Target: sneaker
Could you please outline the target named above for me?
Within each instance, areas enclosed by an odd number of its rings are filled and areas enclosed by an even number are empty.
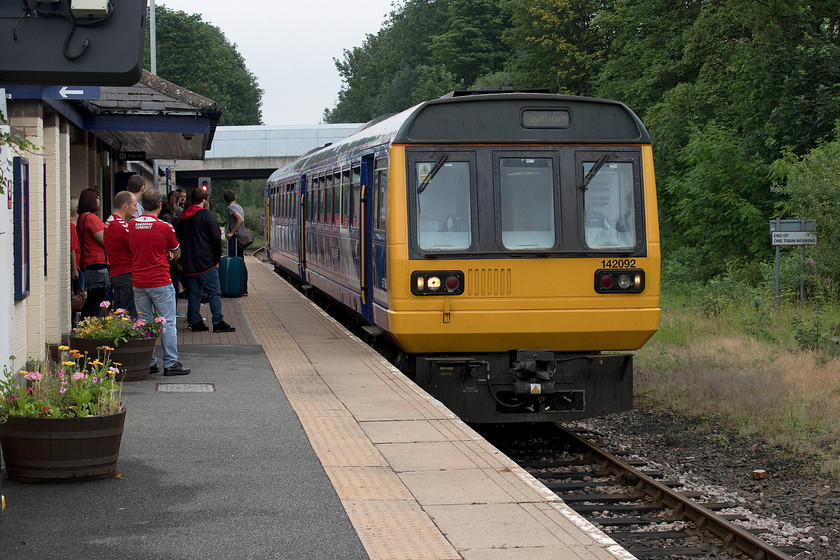
[[[235,332],[236,329],[227,323],[223,320],[213,325],[213,332],[216,333]]]
[[[203,322],[198,322],[191,325],[189,325],[193,332],[197,332],[208,331],[209,327],[202,321]]]
[[[186,317],[185,314],[179,311],[176,311],[175,316],[176,320],[178,318],[184,318]]]
[[[182,364],[176,361],[172,366],[164,368],[163,376],[168,376],[187,375],[192,371],[188,368],[184,368]]]
[[[156,374],[160,372],[160,369],[158,365],[157,364],[150,366],[149,374]]]

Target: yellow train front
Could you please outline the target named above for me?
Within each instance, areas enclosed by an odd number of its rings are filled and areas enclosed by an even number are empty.
[[[464,420],[479,423],[564,421],[632,408],[632,356],[658,329],[660,252],[655,187],[650,139],[640,120],[623,104],[608,100],[523,92],[499,93],[455,92],[389,118],[276,172],[269,181],[269,197],[286,189],[300,204],[299,212],[271,207],[271,256],[277,266],[356,312],[361,321],[381,330],[401,351],[399,367]]]

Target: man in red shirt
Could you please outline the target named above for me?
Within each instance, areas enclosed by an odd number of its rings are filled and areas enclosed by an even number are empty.
[[[104,240],[105,249],[109,259],[110,267],[110,280],[113,291],[113,306],[117,309],[125,309],[133,319],[137,319],[132,282],[132,254],[129,241],[129,230],[128,223],[134,216],[137,206],[135,195],[128,191],[122,191],[114,198],[114,213],[105,221]]]
[[[136,307],[141,320],[148,321],[165,319],[164,330],[161,335],[161,343],[163,350],[164,376],[190,374],[190,369],[184,367],[178,360],[176,318],[176,296],[169,272],[169,260],[180,258],[180,247],[172,225],[157,218],[161,208],[161,193],[156,190],[145,190],[140,198],[145,214],[129,222],[130,245],[133,257],[132,262],[132,281]],[[151,373],[159,371],[156,357],[152,356]],[[159,315],[154,318],[154,310]]]

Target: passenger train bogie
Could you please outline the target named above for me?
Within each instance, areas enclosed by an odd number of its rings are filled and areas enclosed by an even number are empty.
[[[309,154],[274,173],[268,181],[269,256],[278,270],[351,311],[368,330],[379,332],[401,352],[401,369],[466,421],[499,423],[571,420],[632,408],[632,354],[658,329],[660,251],[655,187],[650,139],[641,122],[625,105],[614,101],[530,92],[485,93],[455,92],[370,124],[344,140]]]

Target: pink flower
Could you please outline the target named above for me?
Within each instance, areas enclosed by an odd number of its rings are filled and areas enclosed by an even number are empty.
[[[72,377],[73,381],[77,381],[83,379],[85,375],[83,372],[75,372]]]
[[[66,391],[66,387],[62,386],[59,390],[60,394],[64,394]]]
[[[110,301],[104,300],[99,304],[100,308],[106,308],[110,307],[111,303]]]
[[[155,318],[155,322],[156,322],[162,325],[166,324],[166,320],[165,317],[159,316]]]
[[[39,372],[30,372],[25,375],[25,378],[29,380],[36,381],[42,379],[42,374]]]
[[[138,329],[142,328],[145,324],[145,322],[143,319],[139,319],[134,323],[133,327],[134,329]]]
[[[91,379],[93,383],[97,383],[98,382],[98,378],[95,376],[93,377],[91,378],[93,379]]]
[[[127,311],[123,308],[117,308],[114,313],[117,315],[124,315],[126,312]]]
[[[59,370],[57,374],[59,378],[60,379],[64,379],[65,375],[64,370]]]
[[[18,399],[18,396],[16,395],[9,395],[6,400],[9,402],[13,402]]]

